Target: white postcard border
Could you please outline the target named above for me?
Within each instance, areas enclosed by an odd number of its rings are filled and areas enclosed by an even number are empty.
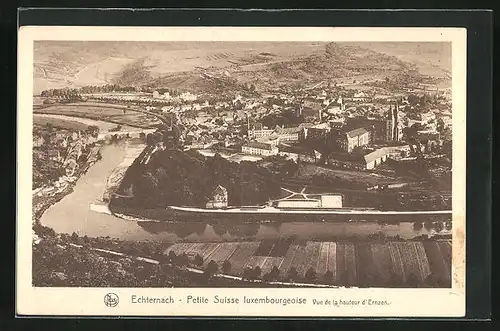
[[[259,316],[388,317],[461,317],[465,315],[465,240],[466,116],[466,28],[347,28],[285,27],[74,27],[63,26],[44,27],[26,26],[19,29],[18,56],[18,95],[17,234],[16,287],[16,312],[20,315],[30,315],[183,316]],[[33,43],[36,40],[100,40],[119,41],[123,40],[160,41],[341,41],[358,42],[393,41],[452,42],[452,89],[453,161],[452,165],[453,229],[453,248],[452,289],[380,289],[272,288],[50,288],[32,288],[32,215],[31,211],[32,161]],[[306,298],[308,303],[304,305],[250,304],[186,304],[187,295],[208,297],[211,301],[214,295],[233,297],[257,297]],[[140,296],[171,297],[183,300],[175,304],[132,304],[132,295]],[[358,305],[328,306],[317,306],[312,303],[313,299],[359,300]],[[117,294],[120,299],[118,306],[113,308],[104,306],[104,296],[111,292]],[[365,299],[387,301],[392,304],[383,306],[362,304]]]

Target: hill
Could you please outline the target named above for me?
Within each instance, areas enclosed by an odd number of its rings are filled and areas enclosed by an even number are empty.
[[[441,44],[417,45],[410,43],[333,43],[311,42],[154,42],[87,42],[37,41],[34,47],[34,92],[38,93],[46,88],[73,87],[111,83],[157,86],[203,92],[214,91],[218,88],[231,89],[238,89],[241,84],[250,83],[254,84],[260,89],[275,87],[276,83],[288,85],[338,77],[352,77],[361,76],[373,79],[378,79],[412,70],[417,71],[424,75],[429,74],[446,78],[449,73],[448,49]]]
[[[210,200],[216,187],[221,184],[228,190],[229,205],[260,204],[266,202],[270,197],[275,196],[281,191],[275,175],[251,162],[234,163],[226,160],[218,155],[206,158],[197,154],[191,155],[177,150],[160,150],[153,154],[148,164],[135,164],[128,169],[122,182],[122,186],[133,186],[134,198],[124,202],[127,207],[154,208],[164,208],[168,205],[185,205],[205,207],[206,202]],[[120,205],[121,200],[117,199],[112,203],[116,206]]]

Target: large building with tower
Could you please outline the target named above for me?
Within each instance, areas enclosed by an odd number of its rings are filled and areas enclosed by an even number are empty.
[[[386,141],[390,142],[393,141],[402,141],[402,126],[400,122],[400,118],[399,107],[397,101],[394,107],[391,105],[387,113],[386,118]]]

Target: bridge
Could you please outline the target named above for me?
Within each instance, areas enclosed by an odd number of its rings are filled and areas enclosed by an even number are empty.
[[[148,135],[150,133],[154,133],[158,129],[139,129],[131,131],[122,131],[99,133],[98,138],[99,140],[106,139],[111,139],[112,137],[121,138],[140,138],[142,134]],[[175,126],[173,119],[164,117],[163,115],[145,110],[141,108],[139,109],[132,109],[130,108],[125,110],[127,111],[136,112],[146,114],[154,117],[161,121],[165,126],[170,127]]]
[[[150,133],[152,133],[156,132],[156,129],[145,129],[141,130],[136,130],[122,131],[118,131],[112,132],[114,131],[103,132],[98,134],[98,140],[103,140],[110,139],[114,137],[119,138],[117,139],[130,138],[141,138],[141,134],[146,136]]]

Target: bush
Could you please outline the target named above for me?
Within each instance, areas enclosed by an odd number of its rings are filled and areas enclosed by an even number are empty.
[[[210,277],[214,275],[218,271],[218,267],[217,263],[213,260],[211,260],[208,264],[205,270],[205,275],[206,275]]]
[[[309,268],[306,273],[305,276],[305,280],[312,283],[316,281],[316,273],[313,268]]]
[[[231,263],[227,260],[225,260],[222,265],[222,271],[227,274],[228,273],[230,272],[231,268]]]
[[[204,261],[203,260],[202,256],[201,256],[198,254],[197,254],[194,259],[194,261],[193,261],[195,266],[200,267],[202,266]]]

